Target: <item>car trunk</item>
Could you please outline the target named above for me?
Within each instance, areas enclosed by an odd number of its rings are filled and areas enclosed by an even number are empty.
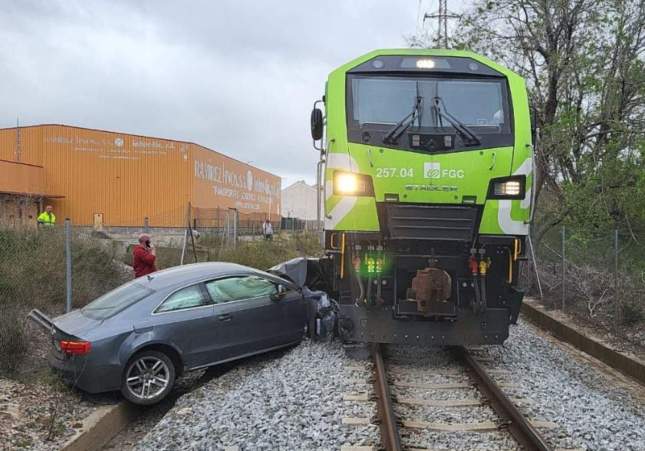
[[[100,325],[104,321],[86,317],[80,310],[76,310],[52,319],[38,310],[34,310],[29,315],[34,321],[49,332],[51,337],[51,345],[53,349],[53,356],[59,360],[65,360],[70,357],[61,351],[60,343],[61,340],[73,341],[86,339],[87,333]]]

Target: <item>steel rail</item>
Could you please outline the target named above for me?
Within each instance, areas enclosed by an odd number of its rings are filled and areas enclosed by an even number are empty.
[[[465,348],[458,347],[453,349],[459,357],[464,361],[466,365],[476,377],[480,389],[486,397],[491,403],[491,407],[495,410],[497,414],[509,420],[508,429],[517,442],[527,450],[552,451],[543,438],[532,424],[528,418],[526,418],[486,372],[482,366],[471,356]]]
[[[401,451],[402,449],[396,416],[395,416],[392,404],[392,399],[387,379],[382,353],[381,345],[377,343],[371,343],[371,352],[374,363],[374,374],[375,372],[374,387],[375,393],[377,400],[377,408],[380,419],[380,425],[382,445],[386,451]]]

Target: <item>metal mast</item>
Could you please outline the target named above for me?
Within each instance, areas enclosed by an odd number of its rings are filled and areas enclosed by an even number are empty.
[[[436,44],[445,48],[448,48],[448,19],[460,18],[460,15],[448,11],[447,4],[447,0],[438,0],[438,9],[437,13],[431,14],[425,13],[423,19],[424,23],[426,19],[437,19],[437,32],[435,40]]]

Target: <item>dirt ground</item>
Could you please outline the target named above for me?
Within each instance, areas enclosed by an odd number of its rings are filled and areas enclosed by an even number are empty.
[[[82,421],[100,405],[117,403],[119,399],[116,395],[90,396],[66,386],[60,380],[49,368],[46,359],[50,344],[47,335],[30,321],[27,325],[27,336],[29,340],[28,353],[15,375],[0,377],[0,435],[3,439],[0,443],[0,449],[5,450],[25,449],[56,450],[82,426]]]
[[[573,311],[569,313],[554,309],[547,302],[543,302],[538,299],[531,298],[527,301],[543,306],[547,312],[563,323],[574,327],[586,336],[593,338],[601,342],[618,351],[634,356],[640,360],[645,361],[645,324],[642,324],[638,327],[623,328],[620,334],[616,334],[608,327],[604,327],[596,323]]]

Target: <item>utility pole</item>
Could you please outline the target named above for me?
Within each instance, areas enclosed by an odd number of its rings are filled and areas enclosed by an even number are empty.
[[[424,13],[423,23],[427,19],[437,19],[437,32],[435,42],[438,46],[443,46],[443,48],[448,48],[448,19],[454,19],[462,17],[457,14],[448,11],[447,4],[447,0],[438,0],[438,12],[433,14]]]

